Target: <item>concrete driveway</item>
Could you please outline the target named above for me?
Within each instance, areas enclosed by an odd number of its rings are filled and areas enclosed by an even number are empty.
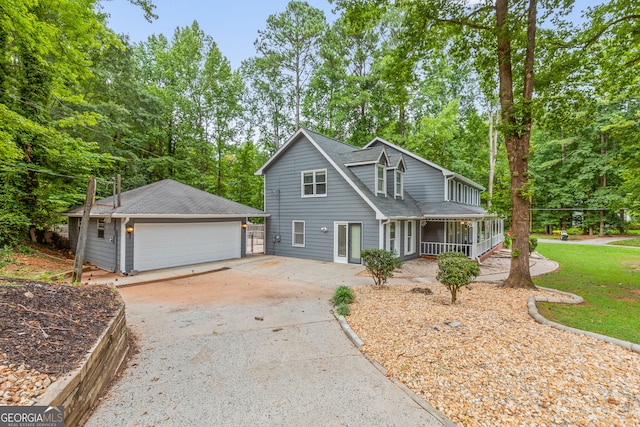
[[[370,283],[371,278],[354,276],[363,267],[268,256],[260,256],[218,264],[231,269],[186,278],[165,280],[120,289],[126,303],[127,321],[137,339],[138,353],[87,422],[86,426],[263,426],[269,425],[427,426],[452,425],[441,414],[404,391],[383,375],[364,357],[345,335],[332,314],[329,299],[336,285]]]

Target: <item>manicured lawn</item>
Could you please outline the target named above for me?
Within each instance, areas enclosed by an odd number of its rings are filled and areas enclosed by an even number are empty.
[[[640,238],[634,238],[630,239],[627,239],[609,243],[610,245],[627,246],[633,246],[640,247]]]
[[[548,244],[540,243],[536,251],[557,262],[562,266],[558,272],[535,278],[536,285],[570,292],[582,296],[586,302],[578,306],[558,304],[539,303],[538,307],[541,314],[550,320],[580,329],[587,330],[640,344],[640,249],[605,246]]]

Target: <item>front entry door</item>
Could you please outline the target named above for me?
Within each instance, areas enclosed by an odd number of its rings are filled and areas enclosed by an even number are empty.
[[[362,231],[362,227],[361,223],[336,222],[334,229],[335,234],[334,262],[361,264]]]

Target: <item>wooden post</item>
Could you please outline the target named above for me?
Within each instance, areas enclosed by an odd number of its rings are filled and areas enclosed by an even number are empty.
[[[79,233],[75,255],[74,265],[72,277],[72,282],[74,283],[81,282],[84,259],[84,255],[89,222],[90,220],[90,213],[93,203],[96,191],[96,182],[93,176],[89,178],[83,212],[82,221]]]

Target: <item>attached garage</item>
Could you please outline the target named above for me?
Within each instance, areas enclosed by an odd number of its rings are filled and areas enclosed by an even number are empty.
[[[242,223],[238,221],[228,221],[230,222],[194,223],[139,223],[135,225],[134,258],[134,270],[141,271],[151,270],[241,257],[241,239]]]
[[[245,257],[246,253],[246,226],[248,218],[267,217],[263,211],[226,199],[172,180],[164,180],[121,193],[118,197],[110,197],[95,201],[90,212],[89,232],[86,238],[85,261],[109,271],[118,271],[122,274]],[[71,249],[75,249],[79,236],[83,207],[79,206],[65,214],[69,217],[69,240]]]

